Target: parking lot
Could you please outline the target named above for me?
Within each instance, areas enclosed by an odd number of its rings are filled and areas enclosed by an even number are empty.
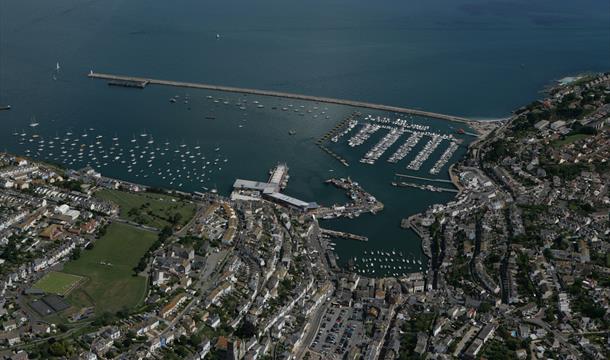
[[[346,351],[358,343],[363,334],[362,323],[354,320],[354,313],[353,308],[345,307],[341,307],[338,305],[331,305],[326,312],[323,318],[315,338],[310,347],[313,352],[326,355],[326,358],[342,358]]]

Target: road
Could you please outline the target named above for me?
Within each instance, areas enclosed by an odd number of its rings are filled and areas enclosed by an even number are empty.
[[[230,252],[230,250],[224,250],[217,253],[213,253],[206,258],[206,263],[203,270],[202,270],[198,281],[193,288],[201,294],[199,300],[203,299],[203,294],[210,289],[213,284],[217,281],[216,277],[221,273],[220,269],[216,269],[217,264],[221,263]],[[182,319],[185,314],[189,312],[192,307],[200,303],[197,298],[191,298],[191,301],[168,323],[166,329],[161,332],[160,337],[165,336],[168,332],[172,330],[176,323]]]
[[[295,351],[294,356],[295,359],[301,359],[309,346],[312,342],[319,329],[324,315],[329,305],[327,302],[323,302],[320,307],[320,308],[315,310],[313,318],[309,322],[309,327],[306,335],[299,348]]]

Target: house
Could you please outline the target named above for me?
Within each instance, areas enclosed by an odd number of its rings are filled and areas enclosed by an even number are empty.
[[[12,188],[14,186],[14,182],[12,180],[8,179],[0,179],[0,187],[7,188]]]
[[[493,337],[496,327],[494,324],[488,324],[481,330],[477,336],[477,338],[481,339],[483,343],[485,343],[490,339]]]
[[[13,346],[21,342],[21,340],[18,331],[14,330],[13,331],[7,332],[0,334],[0,343],[4,343],[8,345],[9,346]]]
[[[94,232],[98,224],[98,222],[94,219],[92,219],[82,225],[81,227],[81,231],[86,232],[84,233],[90,234]]]
[[[31,326],[31,330],[32,334],[37,335],[42,335],[49,334],[51,330],[50,326],[48,324],[44,323],[36,323]]]
[[[566,125],[566,122],[561,120],[559,120],[550,124],[550,128],[553,130],[557,130]]]
[[[15,330],[17,327],[15,320],[9,320],[3,323],[3,330],[8,332],[9,331]]]
[[[545,120],[541,120],[534,124],[534,128],[538,130],[541,130],[545,128],[549,125],[549,121]]]
[[[155,338],[147,343],[148,347],[148,351],[152,353],[161,347],[161,341],[159,338]]]
[[[195,355],[192,359],[201,360],[203,360],[205,357],[209,352],[211,348],[211,343],[209,339],[208,338],[204,338],[200,344],[199,344],[197,353]]]
[[[28,360],[29,358],[27,352],[21,350],[11,355],[6,359],[13,360]]]
[[[80,355],[81,360],[82,359],[87,360],[97,360],[98,358],[96,354],[92,352],[86,352]]]
[[[148,332],[155,329],[155,328],[159,326],[159,320],[157,319],[152,318],[135,325],[134,327],[136,330],[136,335],[139,336],[145,335]]]
[[[159,311],[159,316],[165,319],[166,319],[174,313],[182,303],[184,303],[187,299],[186,295],[183,293],[176,296],[167,304]]]
[[[110,327],[104,331],[104,336],[112,340],[116,340],[121,337],[121,332],[119,328],[117,327]]]
[[[106,338],[98,338],[92,343],[91,347],[97,355],[101,355],[100,356],[106,352],[111,348],[113,344],[113,340]]]
[[[220,317],[216,314],[215,314],[211,316],[206,320],[206,324],[215,329],[219,327],[221,323]]]
[[[61,226],[57,224],[51,224],[43,230],[40,234],[40,236],[49,240],[54,240],[58,239],[61,235],[63,231]]]

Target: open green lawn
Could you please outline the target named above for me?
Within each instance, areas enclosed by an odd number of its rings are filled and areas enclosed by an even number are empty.
[[[62,295],[62,296],[67,294],[79,285],[79,283],[85,280],[83,277],[75,275],[59,272],[50,272],[45,275],[39,280],[34,284],[33,288],[39,289],[47,293]]]
[[[133,276],[133,269],[148,249],[157,239],[157,234],[123,224],[112,223],[103,237],[97,240],[93,249],[83,251],[79,259],[71,261],[65,264],[63,271],[85,277],[89,280],[78,289],[70,294],[69,299],[75,306],[89,306],[94,305],[98,314],[105,312],[115,312],[125,307],[130,308],[137,306],[143,299],[146,288],[146,279],[139,276]]]
[[[114,202],[120,207],[120,217],[142,224],[161,228],[167,225],[173,225],[173,220],[177,213],[180,218],[177,224],[184,225],[194,216],[197,207],[193,204],[172,196],[147,192],[139,193],[133,193],[114,190],[104,189],[95,193],[97,197]]]

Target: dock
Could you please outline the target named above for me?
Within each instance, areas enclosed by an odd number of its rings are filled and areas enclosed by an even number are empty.
[[[335,237],[341,238],[366,242],[368,241],[368,237],[363,236],[345,232],[337,231],[326,229],[320,228],[320,230],[321,234],[330,236]]]
[[[323,145],[318,145],[321,149],[337,160],[343,165],[347,167],[349,166],[349,164],[346,160],[336,153],[327,147]]]
[[[416,109],[371,103],[367,102],[298,94],[267,90],[245,88],[197,83],[166,80],[99,73],[91,71],[88,75],[89,78],[111,81],[118,81],[138,83],[149,85],[158,85],[209,90],[266,96],[333,104],[372,109],[377,110],[414,115],[468,124],[477,122],[463,117],[432,112]]]
[[[288,171],[288,167],[286,163],[279,163],[276,167],[270,170],[270,175],[268,183],[276,185],[281,189],[285,189],[289,178]]]
[[[452,183],[452,181],[444,179],[437,179],[422,177],[415,176],[397,173],[395,173],[395,176],[406,178],[421,180],[433,182],[439,182]]]

